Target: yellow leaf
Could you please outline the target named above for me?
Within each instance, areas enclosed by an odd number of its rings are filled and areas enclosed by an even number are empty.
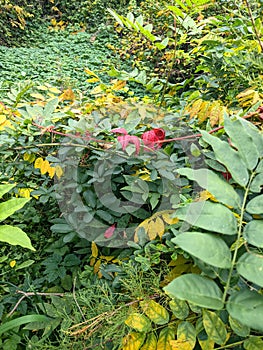
[[[98,256],[98,248],[95,242],[92,242],[91,246],[92,256],[92,257],[97,258]]]
[[[24,198],[30,198],[30,194],[32,191],[32,189],[28,188],[19,188],[18,191],[19,195]]]
[[[63,92],[59,97],[60,100],[65,101],[65,100],[74,101],[75,99],[75,95],[72,89],[67,89],[63,91]]]
[[[43,162],[44,162],[43,158],[39,157],[35,160],[34,166],[37,170],[38,167],[40,169]]]
[[[97,262],[95,263],[93,268],[94,274],[98,273],[100,268],[101,262],[101,260],[97,260],[99,261],[95,261]]]
[[[12,260],[12,262],[11,260],[9,264],[10,266],[12,269],[16,264],[16,260]]]
[[[42,175],[46,173],[46,171],[47,173],[50,167],[50,164],[48,160],[43,160],[43,162],[42,162],[40,167],[40,171]]]
[[[157,350],[172,350],[172,346],[171,346],[170,342],[175,339],[175,330],[169,327],[165,327],[167,328],[162,329],[159,335],[158,341],[157,344]]]
[[[149,333],[147,337],[144,344],[141,348],[140,350],[156,350],[157,348],[157,339],[154,333]]]
[[[122,342],[123,342],[123,345],[122,350],[139,350],[143,343],[145,339],[145,333],[132,332],[125,337],[124,338]]]
[[[55,168],[55,167],[50,166],[48,170],[48,175],[49,173],[50,178],[53,178],[55,174],[56,169]]]
[[[164,307],[153,300],[145,300],[140,302],[140,305],[143,311],[148,317],[151,321],[159,325],[163,325],[169,322],[169,314],[167,310]]]
[[[133,313],[128,316],[129,317],[125,320],[125,324],[130,327],[140,332],[148,332],[151,328],[151,323],[149,319],[144,315],[137,313]]]
[[[0,124],[4,123],[6,120],[6,116],[4,115],[0,115]]]
[[[112,87],[113,90],[118,91],[122,89],[126,84],[126,81],[117,80]]]
[[[163,220],[159,217],[157,217],[155,223],[155,228],[159,237],[162,238],[163,235],[165,231],[165,226]]]
[[[209,192],[206,190],[204,190],[200,192],[198,197],[197,201],[205,201],[209,199],[210,199],[215,202],[217,202],[216,198]]]
[[[61,166],[57,165],[55,168],[55,173],[58,179],[60,179],[63,174],[63,170],[62,170]]]
[[[62,91],[55,87],[50,87],[48,90],[53,93],[58,94],[62,93],[60,92]]]
[[[92,257],[91,259],[90,257],[90,266],[94,266],[96,261],[96,258]]]
[[[86,74],[91,75],[89,76],[93,76],[98,78],[98,76],[92,71],[87,68],[84,69],[84,70]]]
[[[42,101],[44,101],[46,99],[45,96],[39,93],[31,93],[30,96]]]
[[[195,346],[196,342],[196,332],[195,328],[191,323],[187,321],[183,321],[178,325],[177,332],[177,338],[176,342],[180,343],[180,345],[179,349],[186,350],[193,350]],[[171,343],[173,349],[177,350],[178,348],[179,347],[175,347],[175,349]]]
[[[167,213],[162,214],[162,217],[164,221],[165,222],[169,225],[175,224],[179,222],[179,219],[177,218],[173,218],[172,219],[171,214],[175,212],[173,210],[170,214],[168,210]]]
[[[214,101],[211,105],[209,110],[210,118],[209,116],[210,121],[210,125],[213,127],[216,125],[220,124],[223,120],[224,114],[226,110],[226,108],[222,106],[221,106],[219,101]]]
[[[156,226],[154,220],[150,220],[148,224],[148,227],[146,229],[147,234],[150,240],[154,240],[157,236],[158,232],[156,228]]]
[[[100,79],[96,77],[91,78],[87,79],[87,82],[92,83],[94,83],[100,81]]]
[[[37,89],[45,91],[49,89],[50,88],[44,85],[39,85],[41,86],[37,86]]]

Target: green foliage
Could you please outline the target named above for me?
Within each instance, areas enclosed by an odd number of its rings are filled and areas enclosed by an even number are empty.
[[[0,241],[3,242],[8,243],[12,245],[19,245],[23,247],[28,249],[35,250],[31,244],[30,240],[26,233],[22,231],[19,227],[16,227],[8,225],[0,225]],[[3,221],[13,214],[15,212],[23,207],[29,200],[24,198],[10,198],[12,199],[5,200],[0,203],[0,221]],[[0,199],[16,185],[11,185],[5,184],[7,185],[0,185]]]

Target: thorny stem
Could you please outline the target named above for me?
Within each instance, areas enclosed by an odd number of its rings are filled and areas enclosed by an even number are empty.
[[[260,35],[257,29],[253,15],[251,8],[249,4],[248,0],[245,0],[245,3],[248,11],[249,17],[250,17],[253,29],[259,44],[262,52],[263,52],[263,42],[261,40]]]
[[[245,192],[241,209],[241,212],[238,225],[238,231],[237,240],[235,241],[239,242],[241,238],[242,234],[242,229],[243,221],[245,210],[246,202],[249,192],[251,183],[255,175],[254,171],[250,177],[250,179],[245,191]],[[230,286],[232,276],[233,272],[236,262],[239,245],[237,244],[236,243],[235,248],[232,259],[231,266],[229,272],[228,277],[224,291],[222,302],[225,303]]]

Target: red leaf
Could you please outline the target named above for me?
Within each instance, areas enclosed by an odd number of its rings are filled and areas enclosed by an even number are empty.
[[[142,134],[142,139],[144,143],[145,146],[151,149],[161,148],[160,147],[162,146],[157,142],[165,139],[165,132],[163,129],[159,128],[155,128]]]
[[[122,135],[127,135],[128,133],[126,129],[122,128],[115,128],[117,129],[112,129],[111,132],[115,133],[124,134]]]
[[[116,224],[114,224],[108,228],[104,233],[104,238],[108,239],[111,238],[116,228]]]
[[[135,146],[136,150],[136,154],[138,154],[140,149],[140,141],[138,137],[136,136],[124,135],[122,136],[118,136],[117,139],[121,144],[122,145],[122,149],[125,150],[129,143],[133,143]]]

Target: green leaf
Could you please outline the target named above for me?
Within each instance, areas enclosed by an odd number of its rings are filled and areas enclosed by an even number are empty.
[[[179,323],[177,330],[177,340],[182,342],[185,346],[187,343],[187,346],[183,348],[185,349],[194,349],[196,341],[196,332],[195,328],[191,323],[187,321],[182,321],[184,322]]]
[[[169,42],[169,38],[167,37],[164,39],[163,39],[161,43],[155,42],[155,46],[160,50],[162,50],[167,47],[167,46]]]
[[[5,333],[12,329],[16,328],[24,324],[34,322],[45,322],[50,321],[50,318],[44,315],[32,314],[33,315],[28,315],[17,318],[5,323],[0,326],[0,335]]]
[[[171,282],[165,287],[164,286],[164,291],[172,298],[177,298],[182,300],[186,300],[194,304],[205,308],[209,308],[219,310],[223,308],[222,296],[223,296],[222,292],[214,281],[202,276],[194,274],[186,274],[178,277]]]
[[[235,181],[241,186],[245,187],[248,182],[249,178],[249,174],[247,170],[246,166],[243,160],[237,151],[234,150],[227,142],[223,141],[216,137],[211,135],[207,132],[201,131],[204,141],[211,145],[214,151],[216,158],[220,163],[224,164],[232,176]]]
[[[176,171],[181,175],[185,176],[189,179],[195,181],[203,188],[207,190],[220,202],[226,205],[236,208],[240,207],[240,203],[241,203],[239,195],[237,193],[231,185],[221,178],[214,172],[212,170],[204,169],[181,168]]]
[[[190,203],[184,207],[177,209],[173,216],[185,221],[194,226],[198,227],[215,232],[224,234],[229,235],[233,235],[237,233],[237,222],[235,217],[231,211],[228,208],[221,204],[207,201],[203,201],[197,202]]]
[[[236,319],[238,321],[242,324],[253,329],[263,332],[263,296],[254,291],[248,290],[242,290],[231,294],[226,306],[228,311],[232,318]]]
[[[247,337],[250,333],[250,329],[249,327],[242,324],[237,320],[230,316],[229,317],[229,323],[231,327],[235,334],[236,334],[241,337]]]
[[[3,242],[8,243],[12,245],[18,245],[24,248],[27,248],[31,250],[36,251],[35,250],[31,244],[31,242],[29,238],[26,233],[19,228],[8,225],[4,225],[0,226],[0,241]]]
[[[125,324],[130,327],[140,332],[148,332],[151,328],[151,323],[149,319],[144,315],[137,313],[133,313],[128,316],[129,317],[125,320]]]
[[[183,10],[187,11],[188,9],[187,8],[181,0],[175,0],[175,1]]]
[[[227,339],[227,332],[225,324],[223,322],[219,316],[214,312],[212,312],[208,310],[203,310],[203,323],[204,327],[209,339],[211,339],[216,343],[220,345],[226,344],[225,343]]]
[[[157,37],[156,37],[148,30],[137,22],[136,24],[141,34],[142,34],[148,39],[152,42],[156,41],[157,39]]]
[[[186,319],[189,313],[189,308],[187,304],[184,300],[180,300],[180,299],[175,298],[171,300],[170,299],[169,305],[172,312],[178,319],[182,320]]]
[[[249,201],[246,207],[246,211],[251,214],[263,214],[263,194],[256,197]]]
[[[261,248],[263,248],[263,234],[262,236],[263,228],[263,220],[253,220],[246,225],[243,232],[243,235],[245,239],[248,243],[258,247]]]
[[[241,122],[241,118],[237,117],[231,119],[225,115],[224,122],[224,126],[225,130],[230,137],[233,144],[238,150],[239,154],[245,163],[248,169],[253,170],[256,166],[258,162],[259,157],[259,153],[257,147],[254,142],[254,138],[250,135],[249,135],[247,131],[247,127]]]
[[[57,97],[47,102],[44,108],[43,113],[43,117],[48,119],[51,118],[51,117],[58,105],[59,100]]]
[[[250,337],[244,341],[244,349],[247,350],[262,350],[263,348],[263,341],[260,337],[252,336]]]
[[[4,194],[8,193],[11,189],[15,187],[15,184],[2,184],[4,185],[0,185],[0,198],[2,198]]]
[[[157,346],[157,339],[154,333],[149,333],[147,337],[144,344],[141,348],[140,350],[156,350]]]
[[[179,246],[180,248],[208,264],[221,268],[231,268],[231,254],[229,249],[227,245],[224,240],[219,237],[212,234],[207,233],[195,232],[185,232],[177,235],[174,239],[173,237],[172,242]]]
[[[185,16],[186,16],[184,12],[179,9],[178,7],[174,6],[167,6],[168,9],[172,11],[175,15],[181,17],[181,18],[185,18]]]
[[[258,174],[257,174],[253,180],[252,181],[250,187],[250,191],[256,193],[260,193],[262,189],[263,185],[263,172],[262,172]]]
[[[157,344],[157,349],[160,350],[172,350],[172,348],[169,342],[175,338],[175,331],[173,328],[167,327],[163,329],[160,332]]]
[[[237,263],[237,270],[239,274],[248,280],[262,287],[263,287],[263,255],[262,255],[246,252],[239,259]]]
[[[164,307],[153,300],[146,300],[140,302],[140,305],[143,311],[148,317],[151,321],[159,325],[163,325],[169,322],[169,314],[167,310]]]
[[[0,221],[2,221],[4,220],[15,212],[23,207],[30,199],[31,198],[13,198],[9,200],[2,203],[0,203]]]

